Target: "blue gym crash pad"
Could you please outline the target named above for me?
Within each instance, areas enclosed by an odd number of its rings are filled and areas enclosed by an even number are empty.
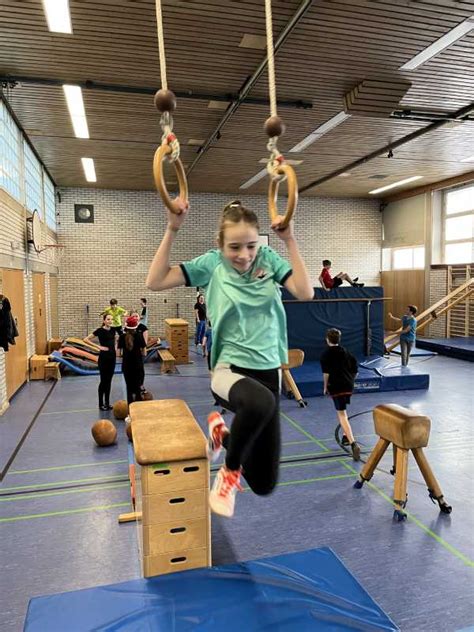
[[[330,548],[321,548],[230,565],[185,571],[157,577],[126,582],[32,599],[29,604],[24,631],[29,632],[83,632],[98,630],[137,632],[147,630],[161,632],[264,632],[304,632],[308,631],[333,632],[354,630],[381,631],[399,629],[380,608],[347,569]]]

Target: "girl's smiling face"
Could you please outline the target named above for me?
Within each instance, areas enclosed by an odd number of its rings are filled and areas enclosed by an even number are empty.
[[[245,273],[251,268],[258,251],[258,241],[259,233],[255,226],[244,221],[241,221],[237,223],[227,222],[224,229],[223,244],[221,249],[224,256],[239,273]]]

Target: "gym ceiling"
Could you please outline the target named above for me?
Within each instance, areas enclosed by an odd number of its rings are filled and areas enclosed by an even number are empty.
[[[273,35],[278,48],[275,59],[278,112],[288,127],[278,146],[287,159],[294,160],[302,195],[370,197],[369,191],[408,178],[423,176],[385,194],[407,190],[474,172],[474,1],[273,0]],[[0,75],[6,97],[31,142],[58,186],[153,190],[152,159],[161,137],[158,114],[152,96],[160,86],[155,0],[69,0],[73,34],[52,33],[48,29],[41,0],[2,0],[0,11]],[[264,0],[162,0],[168,84],[179,97],[173,125],[181,144],[181,158],[187,170],[191,192],[222,192],[234,196],[266,193],[268,184],[265,177],[244,189],[240,187],[264,169],[268,154],[263,124],[269,113],[265,41]],[[90,139],[75,138],[62,84],[81,85]],[[412,69],[401,68],[444,36],[460,25],[455,41]],[[87,184],[80,158],[94,158],[97,183]],[[176,182],[171,169],[167,179],[170,190]],[[296,147],[307,139],[307,148]]]

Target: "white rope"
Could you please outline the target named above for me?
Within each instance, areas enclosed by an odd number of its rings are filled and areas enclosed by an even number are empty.
[[[161,0],[156,0],[156,9],[157,29],[158,37],[159,57],[161,80],[161,86],[163,90],[167,90],[168,88],[166,72],[166,63],[164,41],[164,36],[162,14]]]
[[[276,86],[275,77],[274,54],[272,24],[272,11],[271,0],[265,0],[266,26],[267,53],[268,61],[268,74],[269,86],[270,108],[271,116],[276,116],[277,114]]]

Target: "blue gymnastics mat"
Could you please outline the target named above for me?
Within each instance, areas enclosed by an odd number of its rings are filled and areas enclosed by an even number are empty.
[[[439,355],[436,352],[425,349],[420,348],[416,346],[411,349],[410,357],[427,357]],[[392,349],[391,353],[395,354],[399,356],[401,355],[401,349],[399,345],[393,349]]]
[[[354,393],[375,392],[387,392],[403,390],[424,389],[429,389],[429,374],[421,372],[413,367],[401,367],[399,359],[388,359],[381,357],[367,358],[360,363],[354,387]],[[314,397],[323,395],[323,376],[320,363],[312,361],[305,362],[302,366],[291,370],[292,375],[303,398],[304,397]]]
[[[275,632],[339,632],[357,630],[376,631],[399,630],[352,575],[330,548],[320,548],[301,552],[228,565],[187,571],[32,599],[29,604],[24,630],[28,632],[85,632],[96,630],[139,632],[146,630],[161,632],[261,632],[271,630]]]
[[[417,346],[420,348],[432,351],[447,356],[472,362],[474,362],[474,337],[469,337],[434,338],[430,339],[417,339]]]

